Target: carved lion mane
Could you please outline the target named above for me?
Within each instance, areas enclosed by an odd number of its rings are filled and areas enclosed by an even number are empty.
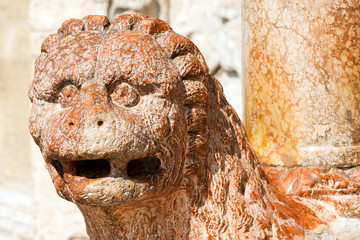
[[[315,223],[322,223],[309,208],[272,192],[263,174],[262,169],[248,141],[242,124],[237,114],[225,98],[221,85],[210,72],[199,50],[191,41],[176,33],[163,21],[141,15],[121,15],[110,24],[105,16],[87,16],[82,20],[72,19],[63,23],[57,34],[50,35],[44,42],[35,66],[35,76],[28,95],[33,103],[30,121],[31,134],[41,150],[58,194],[62,197],[77,204],[84,216],[90,239],[291,239],[295,236],[301,236]]]

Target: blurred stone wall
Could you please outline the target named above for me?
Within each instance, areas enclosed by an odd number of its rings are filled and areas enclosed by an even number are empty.
[[[206,1],[194,0],[46,0],[1,0],[0,6],[0,118],[0,239],[73,240],[87,239],[83,219],[78,209],[72,204],[58,197],[51,182],[50,178],[44,167],[44,163],[38,148],[33,142],[28,132],[27,121],[30,108],[30,103],[27,97],[27,91],[32,78],[33,63],[40,51],[41,44],[45,37],[51,33],[55,33],[63,21],[70,18],[81,18],[86,15],[93,14],[107,15],[111,20],[119,14],[136,12],[163,19],[171,25],[175,31],[191,39],[200,49],[204,55],[211,70],[222,83],[229,101],[242,116],[241,49],[242,30],[241,25],[241,0],[229,0],[225,1],[217,0]]]
[[[28,21],[28,14],[29,0],[2,0],[0,3],[0,117],[0,239],[28,239],[33,230],[32,225],[33,219],[32,210],[32,193],[34,185],[32,179],[30,149],[30,136],[28,132],[27,121],[29,105],[27,94],[28,87],[31,77],[32,61],[29,49],[29,38],[31,30]]]

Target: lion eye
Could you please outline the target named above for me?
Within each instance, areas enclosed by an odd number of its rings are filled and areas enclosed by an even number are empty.
[[[113,101],[117,104],[122,105],[128,107],[132,107],[136,105],[139,101],[139,95],[138,93],[133,87],[126,83],[121,83],[116,87],[110,96]]]
[[[61,91],[59,95],[59,101],[62,108],[66,108],[72,105],[73,102],[75,98],[79,91],[78,90],[74,85],[69,85],[65,87],[61,90]]]

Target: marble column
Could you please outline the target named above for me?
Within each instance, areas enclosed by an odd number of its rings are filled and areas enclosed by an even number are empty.
[[[360,164],[360,44],[360,2],[356,0],[318,0],[314,1],[256,0],[244,0],[244,7],[244,61],[245,123],[250,141],[262,162],[266,165],[289,167],[297,166],[314,167],[352,167]]]

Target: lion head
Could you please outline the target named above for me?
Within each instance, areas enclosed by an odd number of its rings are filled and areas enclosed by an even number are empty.
[[[105,16],[88,16],[82,20],[72,19],[64,22],[57,34],[50,35],[44,42],[35,66],[35,76],[29,93],[32,104],[30,123],[31,134],[40,148],[57,191],[60,196],[77,203],[88,204],[105,204],[120,203],[151,198],[167,193],[171,193],[184,175],[185,158],[189,158],[191,164],[196,164],[199,152],[193,148],[205,149],[205,137],[199,132],[207,132],[205,108],[208,108],[207,90],[205,85],[207,69],[202,56],[194,45],[188,40],[177,34],[163,21],[139,15],[124,15],[117,18],[110,24]]]

